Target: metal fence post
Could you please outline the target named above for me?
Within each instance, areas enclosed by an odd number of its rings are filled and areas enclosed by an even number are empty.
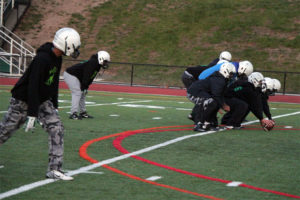
[[[131,69],[131,82],[130,86],[134,85],[133,84],[133,78],[134,68],[134,64],[132,64]]]
[[[284,82],[283,91],[283,95],[285,95],[286,87],[286,82],[287,74],[288,73],[284,72]]]

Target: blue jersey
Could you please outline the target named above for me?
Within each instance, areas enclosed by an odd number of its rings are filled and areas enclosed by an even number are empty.
[[[215,72],[215,71],[219,71],[221,66],[224,62],[222,62],[220,63],[215,65],[203,71],[198,77],[199,80],[205,79],[206,78]],[[239,63],[240,62],[229,62],[234,65],[236,69],[236,73],[238,71]]]

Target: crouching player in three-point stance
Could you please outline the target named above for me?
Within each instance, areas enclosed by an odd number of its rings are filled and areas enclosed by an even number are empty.
[[[74,178],[63,174],[62,169],[64,148],[64,128],[56,110],[58,107],[58,94],[59,78],[62,62],[62,55],[71,56],[75,58],[79,56],[79,48],[81,44],[80,37],[77,31],[71,28],[62,28],[57,31],[52,43],[48,42],[44,44],[37,50],[37,54],[23,75],[18,81],[11,91],[12,95],[8,111],[0,124],[0,145],[7,141],[17,129],[19,129],[26,120],[25,129],[26,132],[33,129],[37,118],[43,125],[43,129],[48,132],[49,156],[48,170],[45,177],[53,179],[70,180]]]
[[[231,109],[225,104],[223,95],[228,82],[233,76],[236,72],[235,68],[233,64],[227,62],[222,64],[219,71],[214,72],[213,74],[205,79],[196,81],[188,88],[187,95],[188,99],[194,103],[195,103],[195,112],[196,110],[194,131],[204,132],[210,130],[218,130],[217,113],[220,108],[225,109],[223,110],[228,111]]]

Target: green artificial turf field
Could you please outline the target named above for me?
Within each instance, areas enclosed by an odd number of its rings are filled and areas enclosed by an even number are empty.
[[[65,127],[65,142],[64,169],[74,175],[74,181],[68,182],[59,181],[49,182],[44,178],[47,167],[48,154],[47,133],[42,130],[41,126],[37,125],[34,132],[25,133],[23,129],[18,130],[5,144],[0,146],[0,199],[8,195],[7,199],[74,199],[123,199],[138,200],[161,199],[215,199],[248,200],[269,199],[276,200],[300,198],[300,157],[300,104],[270,103],[271,112],[275,119],[277,126],[270,132],[264,132],[251,113],[247,118],[249,124],[242,130],[230,130],[216,132],[200,133],[192,131],[192,122],[186,118],[193,105],[184,97],[103,92],[89,91],[87,99],[87,110],[95,119],[68,120],[71,96],[68,90],[60,90],[60,104],[59,112]],[[10,94],[8,90],[12,87],[0,86],[0,117],[2,118],[7,110]],[[90,160],[83,159],[78,152]],[[99,161],[98,165],[89,161]]]

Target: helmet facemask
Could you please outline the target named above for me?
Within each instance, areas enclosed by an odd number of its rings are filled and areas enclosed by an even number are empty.
[[[227,79],[232,79],[234,75],[236,72],[236,70],[233,64],[229,63],[225,62],[227,63],[223,63],[221,66],[219,71],[223,76],[224,77]]]
[[[258,72],[253,72],[253,73],[249,75],[248,80],[249,82],[253,84],[255,88],[261,88],[262,86],[263,80],[264,78],[262,74]]]
[[[63,54],[67,56],[71,56],[73,58],[77,58],[79,55],[80,54],[79,49],[81,44],[80,37],[77,31],[71,28],[63,28],[57,31],[53,41],[54,46],[63,52]]]
[[[104,51],[100,51],[97,53],[98,59],[98,61],[101,66],[105,69],[109,68],[110,56],[108,52]]]

